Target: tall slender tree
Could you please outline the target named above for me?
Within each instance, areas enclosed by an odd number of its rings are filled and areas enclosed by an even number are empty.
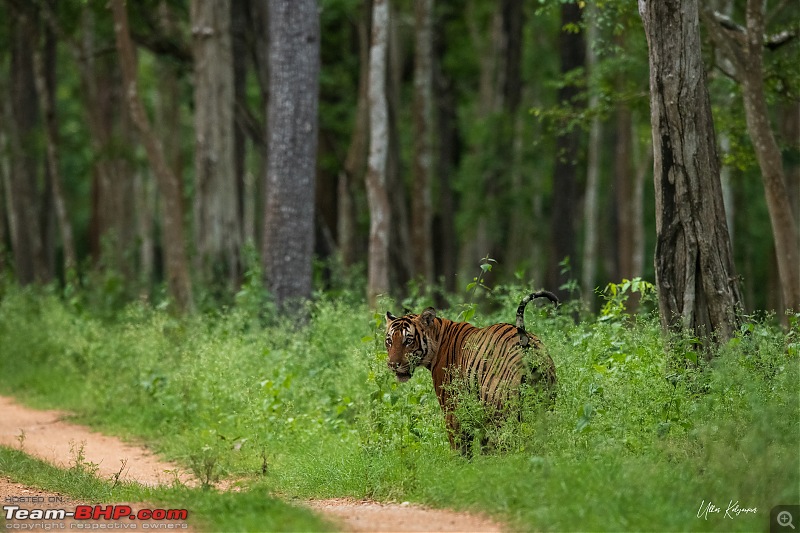
[[[742,298],[735,273],[725,216],[713,122],[701,52],[697,0],[639,0],[638,4],[649,46],[651,119],[654,153],[654,177],[656,196],[656,225],[657,235],[655,264],[661,322],[664,329],[684,328],[699,337],[725,342],[732,337],[737,327]]]
[[[432,68],[433,54],[433,36],[432,32],[434,4],[433,0],[414,0],[415,26],[414,102],[414,183],[412,201],[411,231],[414,274],[430,284],[434,281],[433,246],[433,228],[432,181],[433,165],[432,152],[433,118],[433,72]]]
[[[60,168],[58,125],[55,101],[55,65],[56,41],[51,30],[44,29],[44,51],[37,48],[33,50],[33,59],[36,89],[39,103],[44,119],[46,163],[52,186],[53,200],[62,241],[65,273],[69,275],[77,266],[77,257],[73,234],[72,223],[68,215]]]
[[[194,58],[195,177],[194,218],[194,241],[197,247],[200,271],[207,281],[225,280],[229,286],[235,286],[240,275],[241,227],[239,182],[235,167],[234,94],[234,79],[231,25],[231,0],[192,0],[190,10]]]
[[[778,270],[784,307],[791,309],[800,309],[800,244],[788,194],[780,149],[770,124],[764,82],[763,50],[764,46],[766,0],[747,0],[745,12],[745,27],[739,26],[723,15],[704,11],[704,16],[713,39],[723,52],[734,69],[734,75],[741,84],[747,128],[759,163],[774,238]]]
[[[600,98],[597,83],[588,83],[589,92],[588,107],[595,113],[591,119],[587,152],[587,167],[586,190],[584,206],[584,245],[582,265],[582,295],[585,302],[591,302],[594,293],[596,268],[598,253],[599,232],[598,225],[598,206],[599,202],[602,137],[602,124],[598,112]],[[598,61],[596,49],[599,31],[597,19],[599,14],[596,5],[587,6],[586,29],[586,65],[590,81],[597,78],[597,72]]]
[[[312,257],[314,241],[314,203],[317,145],[320,60],[320,23],[316,0],[296,0],[291,2],[271,1],[268,6],[269,60],[269,95],[267,108],[268,146],[266,182],[266,203],[263,239],[262,262],[268,287],[279,307],[285,308],[311,296],[312,284]]]
[[[370,230],[368,256],[368,276],[367,295],[370,306],[375,307],[377,295],[389,292],[389,227],[390,207],[387,186],[388,120],[386,87],[387,56],[389,16],[390,11],[389,0],[373,0],[372,27],[369,60],[369,76],[368,89],[370,134],[366,185],[370,216]]]
[[[150,164],[155,175],[164,201],[163,236],[167,281],[170,293],[178,309],[183,312],[192,311],[193,301],[186,249],[186,242],[183,221],[182,187],[178,178],[169,167],[161,147],[154,135],[138,90],[137,62],[134,48],[130,36],[127,11],[124,0],[111,0],[111,6],[114,22],[115,40],[123,75],[124,91],[132,121],[138,129],[141,141],[144,145]]]
[[[11,132],[9,139],[12,164],[10,182],[6,193],[9,198],[11,239],[14,252],[14,262],[17,280],[22,284],[48,281],[50,277],[46,259],[42,225],[38,161],[34,149],[40,110],[37,102],[31,51],[37,47],[36,36],[36,11],[29,5],[22,4],[13,8],[14,17],[10,24],[11,47],[10,52],[10,96],[11,100],[10,119]]]

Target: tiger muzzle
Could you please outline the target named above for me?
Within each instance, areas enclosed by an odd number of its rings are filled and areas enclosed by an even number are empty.
[[[388,368],[394,372],[399,382],[405,382],[409,380],[412,374],[409,363],[404,365],[398,363],[388,362],[387,364]]]

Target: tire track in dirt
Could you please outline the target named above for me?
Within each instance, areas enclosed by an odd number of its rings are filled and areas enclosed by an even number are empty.
[[[195,483],[190,474],[176,465],[161,460],[144,447],[126,443],[117,438],[104,435],[83,426],[65,421],[66,412],[50,410],[36,410],[21,405],[12,398],[0,396],[0,445],[21,449],[27,453],[62,468],[74,465],[78,452],[82,453],[82,462],[97,465],[97,476],[109,479],[119,473],[122,481],[132,481],[151,486],[172,483],[176,479],[190,485]],[[404,504],[392,504],[344,499],[308,501],[305,505],[322,514],[330,521],[340,526],[343,531],[354,532],[475,532],[498,533],[503,530],[500,525],[486,518],[471,514]],[[34,493],[46,495],[45,502],[49,497],[58,495],[19,485],[0,477],[0,496]]]

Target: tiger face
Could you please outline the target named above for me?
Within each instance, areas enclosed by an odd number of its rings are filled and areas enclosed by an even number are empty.
[[[428,319],[424,311],[422,315],[406,315],[402,317],[396,317],[387,311],[386,316],[387,326],[386,331],[385,344],[388,354],[387,366],[395,373],[398,381],[404,382],[408,381],[417,367],[422,366],[430,368],[433,355],[427,329]]]

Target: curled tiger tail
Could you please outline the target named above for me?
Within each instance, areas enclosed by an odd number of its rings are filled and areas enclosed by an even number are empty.
[[[526,307],[529,302],[537,298],[544,297],[548,299],[557,306],[560,302],[558,298],[551,292],[544,290],[539,290],[541,291],[534,292],[524,297],[519,304],[516,315],[516,326],[519,339],[519,344],[524,347],[528,346],[529,340],[524,325],[524,312]]]

